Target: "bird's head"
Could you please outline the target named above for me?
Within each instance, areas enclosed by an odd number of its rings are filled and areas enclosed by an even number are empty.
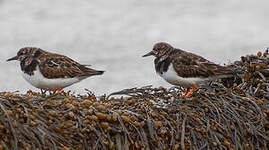
[[[161,57],[168,54],[174,49],[170,44],[163,42],[158,42],[160,43],[156,43],[153,47],[153,50],[148,53],[142,56],[145,57],[150,56]]]
[[[40,57],[41,51],[41,49],[34,47],[23,47],[25,48],[21,48],[17,53],[17,55],[7,60],[8,61],[16,60],[21,61],[25,59],[26,57],[30,57],[37,58],[39,55]]]

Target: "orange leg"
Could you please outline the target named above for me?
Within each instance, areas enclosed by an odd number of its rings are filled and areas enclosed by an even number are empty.
[[[61,93],[63,91],[63,87],[62,89],[57,90],[57,93]]]
[[[184,97],[186,97],[186,96],[189,92],[190,89],[188,87],[187,90],[185,93]]]
[[[187,91],[186,95],[185,93],[184,99],[188,98],[192,93],[198,89],[198,86],[196,85],[195,84],[189,92]]]
[[[62,92],[63,90],[64,89],[60,89],[58,90],[54,90],[52,94],[58,94]]]

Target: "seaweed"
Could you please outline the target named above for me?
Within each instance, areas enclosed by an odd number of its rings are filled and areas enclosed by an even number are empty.
[[[0,149],[62,149],[66,150],[73,149],[77,149],[81,150],[88,149],[269,149],[269,64],[268,49],[264,53],[258,52],[257,55],[249,55],[241,57],[241,60],[233,63],[236,68],[243,70],[243,73],[235,77],[213,81],[209,84],[203,85],[188,99],[182,98],[186,89],[179,87],[173,87],[168,89],[161,87],[157,88],[149,86],[127,89],[112,93],[108,96],[104,95],[97,97],[90,91],[86,89],[86,95],[75,95],[70,92],[63,92],[59,94],[49,95],[28,91],[25,95],[18,92],[0,92]]]

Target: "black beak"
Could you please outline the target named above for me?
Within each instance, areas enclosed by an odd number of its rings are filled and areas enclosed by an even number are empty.
[[[11,58],[6,61],[18,60],[18,56],[15,56]]]
[[[154,54],[151,50],[150,52],[142,56],[142,57],[146,57],[149,56],[154,55]]]

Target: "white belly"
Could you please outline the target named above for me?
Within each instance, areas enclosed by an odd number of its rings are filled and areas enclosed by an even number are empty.
[[[167,72],[163,72],[162,74],[158,74],[169,83],[175,85],[186,87],[193,87],[191,86],[196,85],[203,82],[207,80],[207,79],[196,77],[198,78],[185,78],[178,76],[178,75],[175,71],[171,63],[170,65]]]
[[[36,71],[34,71],[34,75],[31,75],[31,76],[23,72],[22,76],[23,76],[24,79],[32,85],[40,89],[49,90],[56,90],[64,88],[80,81],[80,79],[76,78],[68,78],[52,79],[48,79],[44,77],[41,73],[39,69],[39,67],[38,66]]]

